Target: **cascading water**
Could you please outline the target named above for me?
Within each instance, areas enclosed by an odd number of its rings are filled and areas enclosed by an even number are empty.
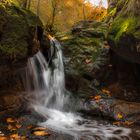
[[[48,128],[53,130],[53,131],[66,134],[72,136],[72,139],[77,140],[109,140],[113,138],[113,139],[118,140],[127,140],[125,139],[132,140],[129,137],[131,130],[126,128],[118,127],[107,124],[101,124],[97,121],[95,120],[85,119],[73,111],[74,105],[76,108],[76,102],[70,99],[70,97],[65,88],[65,84],[64,71],[63,61],[61,47],[58,41],[53,38],[52,37],[50,41],[51,43],[51,49],[49,50],[54,50],[54,46],[55,47],[55,54],[52,58],[52,54],[54,51],[51,51],[50,60],[49,62],[46,62],[46,60],[41,52],[39,52],[33,57],[28,60],[26,75],[26,83],[28,91],[31,95],[32,99],[30,101],[31,106],[34,110],[45,118],[46,118],[46,122],[40,123],[40,125]]]

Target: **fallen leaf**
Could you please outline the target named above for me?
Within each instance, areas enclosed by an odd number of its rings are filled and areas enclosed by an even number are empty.
[[[36,131],[40,131],[47,130],[47,128],[41,127],[37,127],[32,130]]]
[[[18,129],[22,127],[22,126],[23,125],[19,124],[14,125],[17,127],[15,128],[19,128]]]
[[[110,98],[111,96],[111,92],[108,90],[103,88],[101,91],[105,94],[107,94]]]
[[[47,136],[51,135],[47,132],[43,131],[36,131],[32,133],[36,136]]]
[[[85,60],[86,64],[92,63],[91,62],[92,60],[91,59],[87,59]]]
[[[121,122],[113,122],[113,125],[121,125]]]
[[[98,95],[93,98],[96,100],[100,100],[102,98],[100,97],[102,96]]]
[[[125,121],[124,124],[129,126],[133,124],[135,122]]]
[[[27,129],[32,129],[33,127],[34,126],[31,125],[27,126]]]
[[[117,116],[118,119],[122,119],[123,117],[122,113],[118,113]]]
[[[21,140],[26,140],[26,136],[21,136]]]
[[[48,35],[48,38],[51,40],[55,38],[50,35]]]
[[[12,118],[7,118],[6,121],[8,123],[14,123],[16,121]]]
[[[18,129],[14,126],[10,124],[8,126],[8,130],[13,131]]]
[[[8,140],[8,138],[3,136],[0,136],[0,140]]]
[[[18,134],[14,134],[10,135],[10,138],[12,138],[16,140],[18,140],[19,139],[20,140],[20,137]]]
[[[126,122],[121,122],[117,121],[119,122],[113,122],[114,125],[128,125],[129,126],[133,124],[135,122],[124,121]]]

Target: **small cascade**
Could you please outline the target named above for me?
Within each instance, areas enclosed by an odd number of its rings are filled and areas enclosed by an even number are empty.
[[[59,110],[63,110],[64,108],[65,103],[67,103],[67,96],[65,94],[65,86],[64,69],[62,55],[61,47],[58,41],[54,39],[52,39],[50,43],[51,43],[50,54],[49,54],[51,59],[50,59],[48,63],[43,55],[40,51],[38,53],[28,60],[26,75],[27,86],[26,86],[29,93],[32,93],[34,100],[33,98],[33,102],[36,102],[36,104],[44,106],[48,108],[58,109]],[[54,42],[55,43],[55,51],[56,53],[53,57],[54,47]],[[49,65],[51,62],[51,66]]]
[[[65,80],[64,71],[63,58],[60,44],[59,43],[56,39],[52,38],[50,40],[51,47],[50,50],[50,61],[49,59],[48,63],[43,55],[40,51],[35,55],[31,58],[29,58],[26,71],[26,87],[28,91],[29,94],[31,94],[30,105],[34,110],[45,118],[46,118],[46,121],[39,124],[40,125],[44,127],[46,127],[58,133],[61,133],[69,135],[72,137],[72,140],[111,140],[112,138],[115,140],[126,140],[124,139],[132,140],[129,136],[131,132],[131,130],[126,128],[113,126],[114,125],[100,123],[96,120],[88,119],[86,119],[82,117],[77,113],[76,114],[76,109],[78,106],[77,100],[71,99],[70,95],[65,88]]]

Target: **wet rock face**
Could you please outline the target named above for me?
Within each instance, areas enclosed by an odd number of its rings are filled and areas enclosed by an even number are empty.
[[[112,94],[112,96],[118,99],[124,100],[132,102],[140,102],[140,96],[139,98],[140,88],[140,79],[139,81],[140,73],[140,65],[138,64],[129,62],[123,59],[113,52],[111,52],[111,63],[112,67],[111,68],[111,73],[108,78],[107,82],[104,83],[108,83],[108,88]]]
[[[0,69],[0,89],[7,88],[12,88],[16,86],[19,81],[20,83],[19,76],[20,70],[24,67],[28,57],[36,53],[39,47],[37,41],[36,42],[34,38],[35,36],[36,26],[37,24],[38,28],[39,31],[43,30],[41,21],[31,12],[27,10],[17,7],[10,3],[5,3],[2,1],[0,1],[0,14],[1,12],[0,19]]]
[[[9,114],[13,115],[14,114],[18,114],[18,113],[23,111],[25,108],[25,104],[28,102],[24,102],[25,100],[25,98],[24,98],[27,93],[20,92],[16,91],[18,92],[13,91],[15,92],[8,90],[10,91],[6,90],[5,91],[1,91],[0,96],[0,119],[4,117]]]

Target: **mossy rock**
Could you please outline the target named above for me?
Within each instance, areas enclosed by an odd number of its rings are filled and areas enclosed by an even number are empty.
[[[16,89],[16,87],[21,81],[20,76],[20,72],[19,72],[25,65],[27,61],[27,58],[34,54],[38,49],[39,45],[35,44],[35,35],[37,27],[41,30],[43,31],[43,25],[42,23],[36,15],[29,11],[25,9],[22,9],[9,2],[10,3],[4,3],[0,0],[0,89],[7,89],[9,88]],[[36,37],[36,41],[39,37],[39,35],[37,39]]]
[[[125,59],[132,62],[136,63],[140,63],[140,19],[140,1],[138,0],[119,0],[116,6],[117,9],[119,8],[120,9],[115,11],[117,12],[117,13],[113,20],[113,22],[111,23],[108,35],[108,40],[111,47],[116,53]]]
[[[33,47],[34,47],[32,43],[35,34],[36,26],[44,27],[43,26],[41,22],[37,16],[31,12],[25,9],[20,9],[20,8],[13,5],[14,4],[8,5],[10,4],[4,4],[0,3],[0,26],[0,55],[5,56],[8,58],[13,58],[19,59],[26,58],[30,52]]]
[[[91,70],[93,62],[95,61],[100,54],[102,46],[107,36],[107,33],[108,25],[104,23],[97,21],[80,21],[74,25],[71,31],[71,33],[69,32],[66,34],[63,33],[59,35],[59,39],[62,43],[65,56],[70,58],[70,60],[68,64],[67,65],[77,71],[81,74],[85,73]]]

